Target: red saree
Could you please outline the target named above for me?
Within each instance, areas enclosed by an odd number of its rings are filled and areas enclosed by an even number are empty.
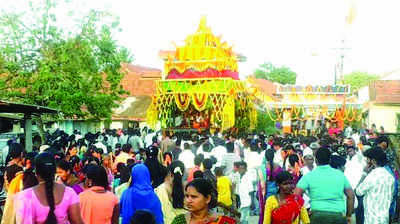
[[[285,204],[284,204],[272,211],[271,218],[272,216],[272,224],[292,224],[292,222],[296,220],[300,213],[301,209],[304,204],[304,200],[299,196],[293,194],[285,198],[286,202]]]

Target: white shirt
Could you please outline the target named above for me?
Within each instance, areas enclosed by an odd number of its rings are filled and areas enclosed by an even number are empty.
[[[179,160],[184,163],[185,169],[190,169],[194,167],[194,160],[195,156],[194,155],[191,151],[190,149],[186,149],[188,150],[184,150],[180,153],[179,157],[178,161]]]
[[[9,146],[7,145],[4,147],[3,148],[1,152],[1,164],[5,166],[8,164],[6,164],[6,160],[9,150]]]
[[[116,145],[118,142],[118,138],[113,136],[110,136],[111,140],[110,138],[111,141],[111,145],[114,150],[116,146]],[[122,149],[122,144],[121,147]]]
[[[305,192],[303,195],[305,209],[306,207],[307,209],[311,207],[310,200],[309,195],[308,197],[309,192]],[[301,172],[303,176],[304,176],[310,172],[313,170],[311,170],[306,166],[305,166],[301,168]],[[314,166],[314,170],[315,168],[317,166]]]
[[[144,147],[143,141],[142,140],[139,136],[135,135],[133,136],[131,136],[128,141],[131,145],[135,151],[139,151],[139,149]]]
[[[262,163],[263,158],[262,154],[258,154],[260,153],[254,151],[250,151],[247,155],[246,153],[245,161],[249,170],[253,168],[260,167]]]
[[[283,167],[283,161],[285,160],[283,160],[281,152],[282,152],[282,148],[281,148],[274,153],[274,158],[273,162],[276,164],[277,164],[281,167]]]
[[[238,190],[239,195],[240,199],[240,208],[249,207],[251,204],[251,198],[249,193],[252,191],[253,191],[253,187],[251,179],[251,175],[248,173],[250,172],[246,172],[240,179]]]
[[[234,162],[238,162],[241,161],[240,157],[238,156],[234,153],[226,153],[228,154],[224,155],[221,164],[221,166],[225,167],[225,168],[224,172],[225,176],[229,176],[233,171],[234,167]]]
[[[313,153],[312,149],[307,146],[303,149],[303,157],[307,155],[312,155],[313,157]]]
[[[108,153],[107,148],[103,143],[99,142],[95,143],[97,144],[93,144],[98,148],[101,148],[102,149],[104,154],[107,154]]]
[[[239,194],[239,190],[240,176],[239,172],[233,172],[229,175],[229,179],[231,180],[231,183],[235,185],[234,192],[235,194]]]
[[[362,176],[364,167],[366,166],[366,162],[364,156],[357,152],[352,158],[348,158],[346,163],[345,165],[345,169],[344,174],[349,181],[350,185],[351,185],[352,189],[355,189],[360,180]]]
[[[203,154],[204,158],[205,159],[209,159],[211,156],[212,155],[211,152],[204,152],[203,149],[203,145],[202,145],[198,148],[197,153],[197,155],[202,154]]]
[[[347,138],[351,137],[352,130],[351,126],[350,126],[346,128],[345,131],[346,137],[349,137]]]
[[[217,160],[217,164],[216,162],[215,167],[220,167],[222,162],[223,156],[228,153],[227,152],[226,148],[223,146],[218,146],[214,148],[213,148],[211,152],[211,155],[215,157]]]
[[[355,133],[351,136],[355,143],[355,147],[356,146],[358,145],[360,140],[360,136],[356,133]]]
[[[124,144],[128,144],[127,143],[128,136],[121,133],[121,134],[118,141],[121,145],[122,147]]]
[[[243,155],[244,153],[244,158],[246,158],[250,152],[250,147],[246,147],[248,148],[244,148],[244,152]]]
[[[304,202],[304,207],[309,208],[311,208],[311,203],[310,205],[311,200],[309,196],[308,197],[309,192],[307,191],[308,192],[304,192],[303,196]],[[309,170],[311,169],[307,167],[309,166],[304,166],[299,170],[301,170],[301,174],[304,176],[308,173],[312,171],[313,170]],[[314,170],[316,166],[317,167],[315,164],[314,166]]]
[[[305,166],[301,168],[301,172],[303,176],[304,176],[310,172],[313,171],[309,169],[308,166]],[[314,170],[315,168],[317,166],[314,166]]]
[[[305,126],[307,130],[311,130],[312,128],[312,120],[308,119],[305,124]]]
[[[246,164],[247,162],[248,172],[251,177],[251,180],[253,183],[258,180],[258,169],[261,167],[262,163],[263,156],[257,152],[251,151],[247,154],[246,155],[245,160]]]
[[[147,135],[146,135],[145,139],[146,147],[148,147],[152,145],[153,143],[153,141],[152,140],[155,135],[154,131],[153,133],[151,133]]]
[[[357,195],[364,195],[364,211],[365,219],[364,224],[385,224],[389,223],[389,211],[391,202],[393,197],[394,189],[394,177],[383,167],[379,167],[372,170],[364,180],[357,188],[356,191]]]

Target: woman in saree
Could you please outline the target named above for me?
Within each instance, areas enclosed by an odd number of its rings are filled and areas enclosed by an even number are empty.
[[[227,216],[217,214],[210,210],[217,206],[217,200],[216,196],[215,191],[212,187],[211,183],[207,180],[202,178],[197,178],[187,184],[185,188],[185,202],[187,209],[188,207],[189,212],[176,216],[172,222],[172,224],[193,224],[197,223],[206,224],[235,224],[236,220]]]
[[[309,224],[310,222],[306,208],[304,206],[304,200],[298,195],[293,194],[293,192],[295,185],[293,181],[293,177],[288,171],[283,171],[278,174],[276,178],[276,182],[278,185],[278,193],[269,197],[266,202],[265,208],[264,219],[264,224],[299,224],[301,219],[302,224]]]

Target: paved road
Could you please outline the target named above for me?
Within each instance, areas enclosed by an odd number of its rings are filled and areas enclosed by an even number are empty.
[[[258,222],[259,217],[257,216],[250,216],[249,221],[248,223],[251,224],[257,224]]]

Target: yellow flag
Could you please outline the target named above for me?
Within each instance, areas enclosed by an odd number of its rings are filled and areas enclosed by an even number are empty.
[[[356,11],[354,2],[352,2],[347,16],[346,17],[346,23],[350,25],[352,24],[354,20],[356,15]]]
[[[200,22],[199,26],[197,30],[197,32],[207,32],[208,29],[207,24],[207,18],[206,16],[202,16]]]

